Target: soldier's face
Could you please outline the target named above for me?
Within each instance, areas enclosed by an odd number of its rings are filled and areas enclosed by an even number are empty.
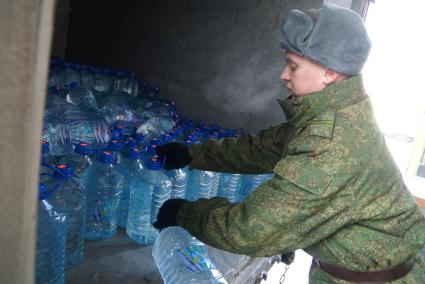
[[[308,59],[288,51],[287,50],[285,54],[286,64],[282,72],[280,78],[285,84],[289,91],[290,95],[297,96],[302,96],[310,94],[322,90],[325,86],[324,79],[326,74],[327,68],[312,61]]]

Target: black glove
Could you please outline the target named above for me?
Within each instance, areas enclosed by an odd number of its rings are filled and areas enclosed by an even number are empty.
[[[156,151],[158,156],[162,162],[165,170],[169,170],[181,168],[187,166],[192,160],[189,154],[187,146],[181,143],[172,142],[162,145],[156,147]]]
[[[289,265],[294,262],[295,256],[295,252],[287,252],[289,253],[285,253],[281,255],[281,262],[286,263],[284,264]]]
[[[161,230],[167,227],[172,226],[177,226],[177,213],[180,206],[186,201],[182,199],[170,199],[166,201],[165,201],[159,210],[159,212],[157,216],[157,221],[153,223],[153,226],[159,230]]]

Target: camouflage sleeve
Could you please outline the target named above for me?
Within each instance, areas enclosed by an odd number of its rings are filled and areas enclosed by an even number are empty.
[[[308,167],[302,168],[284,159],[282,161],[288,168],[283,171],[279,169],[271,180],[259,186],[244,202],[232,204],[223,198],[203,199],[193,202],[184,203],[178,213],[178,224],[189,231],[193,235],[209,245],[225,250],[254,257],[271,256],[311,246],[335,232],[347,223],[349,219],[341,217],[346,215],[352,201],[349,195],[331,198],[322,196],[331,182],[330,176],[323,172],[318,168]],[[293,164],[294,170],[289,169]]]
[[[238,139],[234,139],[226,138],[214,141],[210,140],[203,144],[196,144],[189,147],[189,154],[193,159],[189,168],[221,172],[254,174],[257,173],[268,173],[272,171],[276,163],[281,159],[282,151],[287,143],[290,134],[288,124],[284,123],[261,131],[256,135],[246,135]]]

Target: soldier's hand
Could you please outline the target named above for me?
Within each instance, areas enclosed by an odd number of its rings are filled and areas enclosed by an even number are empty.
[[[181,168],[187,166],[192,160],[189,154],[188,147],[181,143],[174,142],[161,145],[156,147],[156,151],[158,156],[163,163],[164,170],[169,170]]]
[[[170,200],[165,201],[163,205],[161,207],[158,213],[157,217],[157,221],[153,223],[153,226],[159,230],[161,230],[167,227],[172,226],[177,226],[177,213],[180,207],[185,201],[186,200],[181,199],[168,199]]]

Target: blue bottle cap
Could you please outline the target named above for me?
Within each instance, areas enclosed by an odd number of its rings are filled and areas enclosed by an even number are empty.
[[[101,153],[99,157],[99,162],[107,164],[113,164],[114,160],[114,158],[112,154],[110,153],[112,152],[104,151],[102,152]]]
[[[147,168],[151,170],[157,170],[161,169],[161,162],[158,157],[159,156],[155,156],[150,159],[147,160],[145,165],[146,165]]]
[[[69,165],[65,164],[58,164],[60,165],[56,165],[55,168],[54,175],[61,178],[65,179],[69,179],[72,178],[72,169]]]
[[[185,140],[184,143],[186,145],[193,145],[194,143],[194,141],[190,140]]]
[[[122,132],[120,132],[120,131],[116,129],[112,129],[110,133],[111,133],[111,140],[120,140],[122,137]]]
[[[134,135],[134,139],[139,143],[144,141],[144,135],[141,133],[135,133]]]
[[[47,191],[46,193],[46,188],[44,183],[40,182],[39,185],[39,200],[44,200],[48,195]]]
[[[41,143],[42,149],[42,153],[49,153],[50,149],[49,142],[44,140],[43,139]]]
[[[153,144],[155,145],[151,145],[147,146],[147,152],[151,154],[155,154],[156,156],[156,149],[157,145]]]
[[[107,150],[113,151],[117,151],[121,150],[122,146],[121,142],[117,140],[111,140],[107,148]]]
[[[89,144],[85,143],[79,143],[78,145],[77,143],[75,150],[74,150],[77,154],[84,155],[89,155],[90,153],[90,148]]]
[[[135,148],[131,149],[128,153],[128,158],[133,159],[140,159],[142,155],[141,151],[137,148]]]
[[[156,138],[152,138],[150,142],[150,145],[160,145],[161,144],[159,140]]]
[[[167,143],[173,140],[173,137],[171,135],[167,134],[166,135],[162,135],[161,138],[163,144]]]
[[[131,137],[129,137],[128,139],[127,137],[126,145],[125,143],[126,147],[127,147],[131,148],[136,146],[137,142],[135,138]]]

